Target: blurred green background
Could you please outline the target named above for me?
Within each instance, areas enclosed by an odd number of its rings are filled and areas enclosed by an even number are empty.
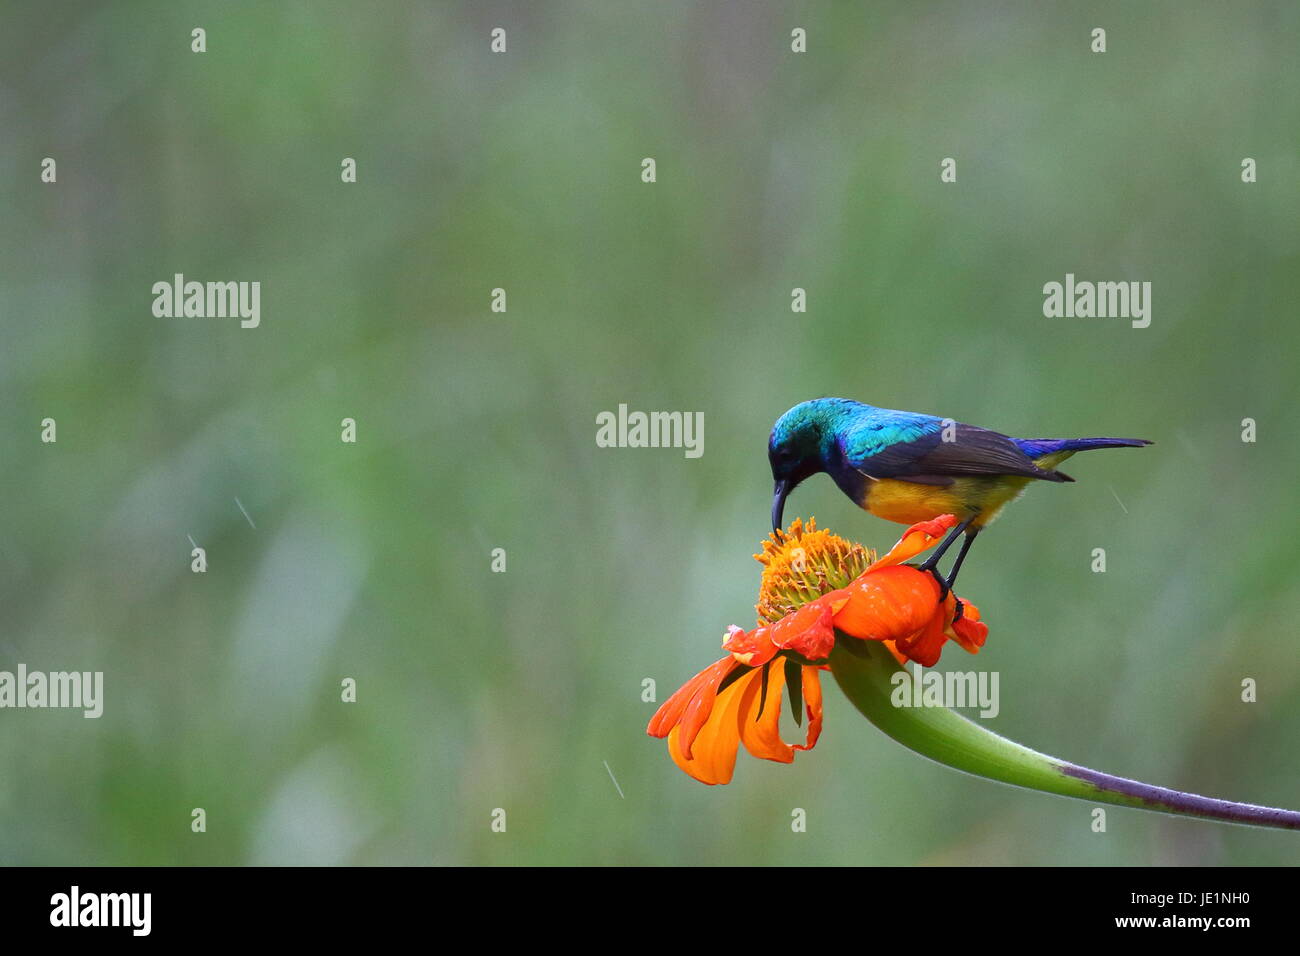
[[[950,416],[1023,436],[1132,435],[1156,439],[1153,449],[1080,455],[1069,467],[1077,485],[1035,487],[982,539],[961,579],[993,630],[978,659],[950,644],[940,667],[1001,673],[1000,733],[1096,769],[1227,798],[1300,807],[1297,489],[1299,9],[1294,3],[381,3],[8,3],[0,7],[0,315],[4,509],[0,509],[0,668],[104,670],[105,713],[0,710],[0,862],[11,864],[1292,864],[1300,857],[1294,836],[1112,809],[1106,834],[1092,833],[1090,806],[965,777],[909,753],[872,729],[830,685],[823,743],[789,768],[741,756],[733,784],[709,789],[685,777],[644,730],[643,678],[656,680],[659,700],[716,657],[725,625],[751,623],[771,491],[764,444],[774,418],[797,401],[825,394]],[[261,281],[261,328],[228,320],[153,318],[151,285],[182,271],[189,279]],[[597,449],[594,416],[619,405],[705,413],[703,458],[668,449]],[[1042,285],[1065,277],[1153,282],[1153,322],[1042,317]],[[788,509],[879,548],[902,529],[855,510],[823,476],[797,490]],[[208,552],[208,573],[191,573],[189,535]],[[957,159],[958,183],[939,183],[941,158]],[[338,440],[342,417],[358,421],[357,445]],[[1259,702],[1240,702],[1242,678],[1259,680]],[[38,180],[43,157],[57,159],[58,184]],[[358,680],[358,703],[339,702],[342,678]],[[808,313],[791,314],[791,288],[807,289]],[[1108,53],[1088,51],[1094,26],[1107,29]],[[57,444],[38,441],[44,417],[58,420]],[[1242,157],[1258,161],[1258,183],[1240,182]],[[508,53],[488,51],[495,26],[507,29]],[[807,29],[808,53],[790,52],[792,28]],[[358,183],[340,182],[342,158],[357,159]],[[507,289],[508,313],[488,309],[494,287]],[[1258,443],[1239,440],[1244,417],[1258,420]],[[208,832],[190,833],[193,807],[207,810]],[[207,30],[207,53],[189,51],[193,27]],[[657,159],[658,183],[639,180],[645,156]],[[1107,573],[1089,570],[1094,547],[1107,549]],[[790,832],[794,807],[807,810],[808,832]],[[507,549],[507,573],[490,572],[495,547]]]

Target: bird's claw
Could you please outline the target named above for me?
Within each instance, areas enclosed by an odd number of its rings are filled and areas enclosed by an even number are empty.
[[[933,576],[940,589],[939,598],[940,603],[946,599],[950,589],[948,583],[936,567],[923,565],[919,569],[928,572]]]

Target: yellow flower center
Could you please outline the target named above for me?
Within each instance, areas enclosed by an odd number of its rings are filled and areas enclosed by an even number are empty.
[[[787,531],[775,531],[762,543],[763,551],[754,557],[764,565],[757,608],[759,626],[772,624],[823,594],[846,586],[867,569],[876,557],[873,551],[817,528],[813,518],[805,527],[800,519],[795,519]]]

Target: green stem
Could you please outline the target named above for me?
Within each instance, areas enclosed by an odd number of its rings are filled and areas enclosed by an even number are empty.
[[[833,675],[847,697],[877,727],[908,748],[947,766],[1008,784],[1089,801],[1251,825],[1300,830],[1300,812],[1213,799],[1104,774],[1036,752],[992,732],[945,707],[895,707],[890,698],[898,685],[892,676],[906,672],[880,642],[863,641],[838,632],[836,646],[829,660]]]

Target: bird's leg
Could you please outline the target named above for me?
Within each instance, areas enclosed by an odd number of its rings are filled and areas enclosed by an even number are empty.
[[[953,587],[961,566],[975,538],[979,532],[979,529],[971,529],[967,533],[961,549],[949,573],[948,577],[944,583],[942,592],[945,596]],[[954,620],[958,620],[964,615],[964,603],[957,599]]]
[[[975,516],[971,515],[952,529],[944,540],[919,567],[919,570],[930,572],[935,578],[941,588],[941,600],[947,596],[949,584],[937,570],[937,565],[945,553],[971,523]],[[963,556],[969,545],[969,537],[962,551]]]
[[[953,586],[963,562],[975,538],[979,532],[979,529],[973,529],[967,532],[965,540],[953,565],[945,582],[946,586],[950,591]]]

